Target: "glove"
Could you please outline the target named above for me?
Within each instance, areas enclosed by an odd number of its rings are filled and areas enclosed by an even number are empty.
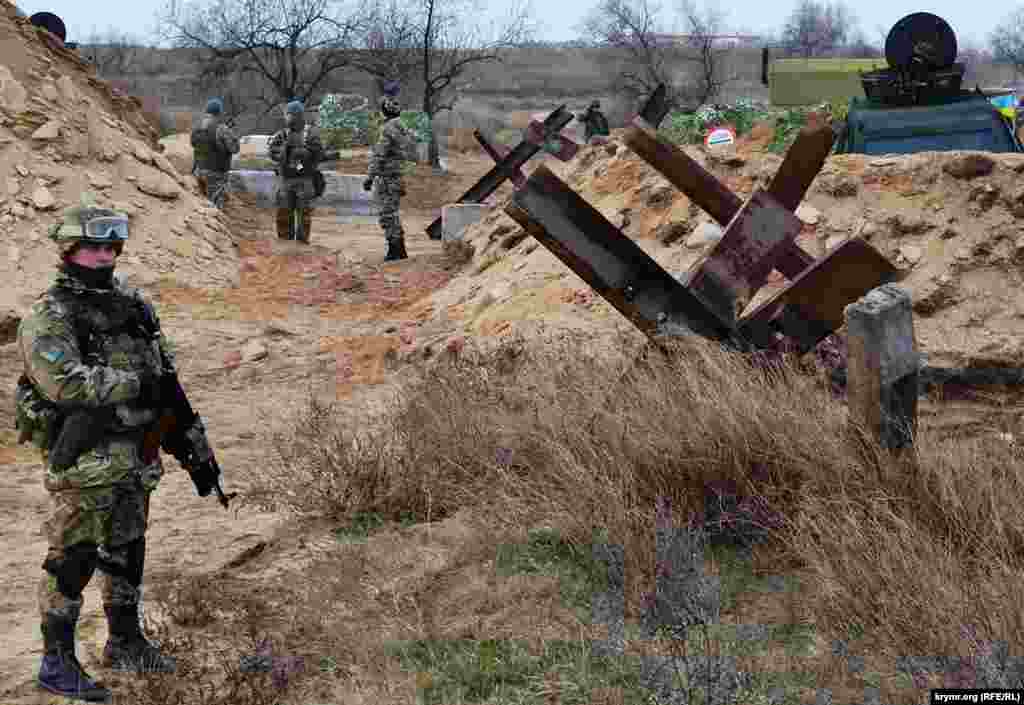
[[[369,176],[363,183],[363,189],[366,191],[370,191],[372,190],[374,178]]]
[[[163,395],[163,380],[161,375],[145,372],[139,372],[140,391],[136,401],[136,405],[145,408],[162,408]]]

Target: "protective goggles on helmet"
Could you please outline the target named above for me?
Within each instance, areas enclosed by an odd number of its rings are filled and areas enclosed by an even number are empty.
[[[83,238],[92,241],[123,242],[127,240],[129,235],[129,222],[127,218],[119,216],[104,216],[91,219],[82,224]]]

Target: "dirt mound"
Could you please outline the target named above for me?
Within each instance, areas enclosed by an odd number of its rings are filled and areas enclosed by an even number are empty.
[[[957,366],[1020,365],[1024,360],[1018,342],[1024,334],[1024,297],[1020,265],[1024,260],[1024,186],[1019,185],[1024,156],[956,152],[884,157],[846,155],[830,157],[798,212],[805,225],[798,242],[816,257],[851,237],[866,238],[906,273],[902,283],[915,298],[917,341],[931,364]],[[544,321],[575,328],[629,325],[568,268],[526,234],[500,208],[465,233],[476,253],[465,273],[432,298],[433,314],[458,320],[467,333],[500,335]],[[681,275],[716,241],[708,216],[622,143],[616,130],[610,145],[583,148],[564,179],[607,218],[619,226],[668,271]],[[742,141],[735,152],[715,159],[696,148],[686,150],[736,192],[746,197],[756,185],[766,186],[783,158],[763,151],[765,139]],[[775,274],[752,305],[757,304],[785,283]]]
[[[0,275],[6,283],[0,304],[23,311],[51,275],[56,252],[45,231],[64,208],[78,202],[83,191],[93,192],[98,203],[124,210],[132,217],[134,233],[119,268],[141,286],[164,277],[196,286],[225,286],[237,280],[238,261],[225,221],[196,194],[194,178],[182,175],[158,150],[156,129],[147,117],[138,99],[122,94],[96,78],[92,67],[46,32],[33,27],[8,4],[0,5],[0,40],[4,47],[0,76],[0,173],[5,177],[0,187],[0,221],[6,230],[7,256],[0,259]]]

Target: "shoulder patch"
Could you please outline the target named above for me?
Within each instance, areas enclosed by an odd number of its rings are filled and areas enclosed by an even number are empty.
[[[41,351],[40,356],[51,364],[55,364],[64,358],[64,350],[52,349],[51,350]]]

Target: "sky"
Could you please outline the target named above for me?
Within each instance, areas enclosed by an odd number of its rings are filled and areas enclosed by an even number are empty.
[[[848,0],[846,4],[852,9],[869,41],[881,43],[881,31],[887,31],[900,18],[913,12],[928,11],[943,17],[952,27],[961,45],[970,42],[986,45],[988,35],[1002,18],[1019,5],[1014,2],[983,2],[978,5],[960,0]],[[163,0],[17,0],[17,4],[27,16],[40,11],[48,11],[62,17],[68,29],[68,41],[80,41],[95,32],[103,33],[111,27],[152,42],[155,15],[166,4]],[[761,0],[717,0],[717,6],[725,15],[727,23],[733,30],[758,34],[777,32],[796,1],[768,2]],[[561,41],[577,38],[576,27],[597,0],[560,0],[554,4],[538,0],[532,0],[536,16],[542,21],[538,40]],[[666,20],[672,19],[670,11],[678,0],[660,0]],[[496,10],[501,8],[502,0],[490,0],[490,6]]]

